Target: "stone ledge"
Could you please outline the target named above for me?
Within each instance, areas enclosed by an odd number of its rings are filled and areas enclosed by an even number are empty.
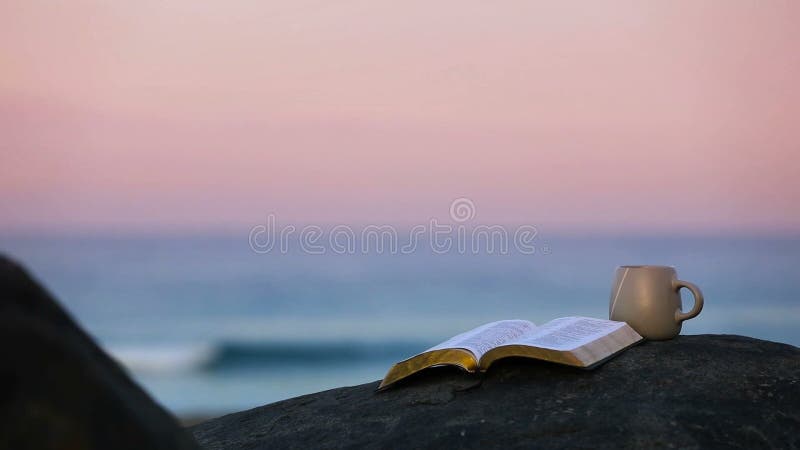
[[[221,417],[190,428],[196,438],[206,449],[329,448],[388,447],[392,448],[447,447],[481,448],[500,447],[574,448],[667,447],[696,448],[702,447],[797,448],[800,444],[800,349],[789,345],[730,335],[692,335],[661,342],[646,342],[632,348],[594,371],[584,371],[543,362],[510,359],[498,362],[483,378],[448,368],[435,368],[416,375],[381,393],[376,392],[377,382],[312,394]]]

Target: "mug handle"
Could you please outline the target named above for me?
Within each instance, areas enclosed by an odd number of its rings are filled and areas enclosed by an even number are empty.
[[[673,285],[676,291],[678,291],[682,288],[688,288],[692,293],[694,297],[694,307],[686,314],[679,310],[675,314],[675,319],[677,323],[694,318],[702,311],[704,303],[704,297],[698,286],[690,282],[679,280],[674,280]]]

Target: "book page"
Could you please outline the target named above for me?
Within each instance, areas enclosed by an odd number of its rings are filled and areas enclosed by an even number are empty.
[[[531,332],[506,344],[515,345],[524,345],[562,351],[570,351],[603,337],[623,327],[626,323],[607,320],[583,317],[567,317],[553,320],[537,328]]]
[[[486,324],[456,336],[427,350],[428,351],[455,348],[461,348],[470,351],[479,360],[484,353],[497,346],[506,344],[513,340],[517,339],[535,330],[536,326],[531,322],[524,320],[504,320]]]

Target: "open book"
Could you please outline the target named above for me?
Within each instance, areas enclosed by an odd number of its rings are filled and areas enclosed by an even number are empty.
[[[644,339],[626,323],[585,317],[567,317],[553,320],[539,327],[526,320],[506,320],[488,323],[454,337],[421,353],[392,366],[380,385],[379,390],[422,369],[439,365],[455,365],[469,372],[484,371],[496,360],[507,357],[528,357],[588,369],[593,368],[621,351]]]

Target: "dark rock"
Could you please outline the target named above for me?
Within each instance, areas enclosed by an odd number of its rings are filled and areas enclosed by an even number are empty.
[[[725,447],[750,448],[796,448],[800,446],[800,349],[793,346],[737,336],[719,335],[695,335],[662,342],[646,342],[629,350],[592,372],[535,361],[510,359],[497,362],[482,379],[445,367],[419,373],[384,392],[376,392],[377,382],[308,395],[215,419],[190,428],[198,441],[207,449],[236,449],[364,447],[398,448],[503,447],[546,448],[556,447],[585,448],[702,448]]]
[[[22,268],[0,255],[0,448],[17,450],[32,449],[195,449],[198,445],[173,417],[159,406],[107,355],[75,323],[44,289],[35,282]]]

